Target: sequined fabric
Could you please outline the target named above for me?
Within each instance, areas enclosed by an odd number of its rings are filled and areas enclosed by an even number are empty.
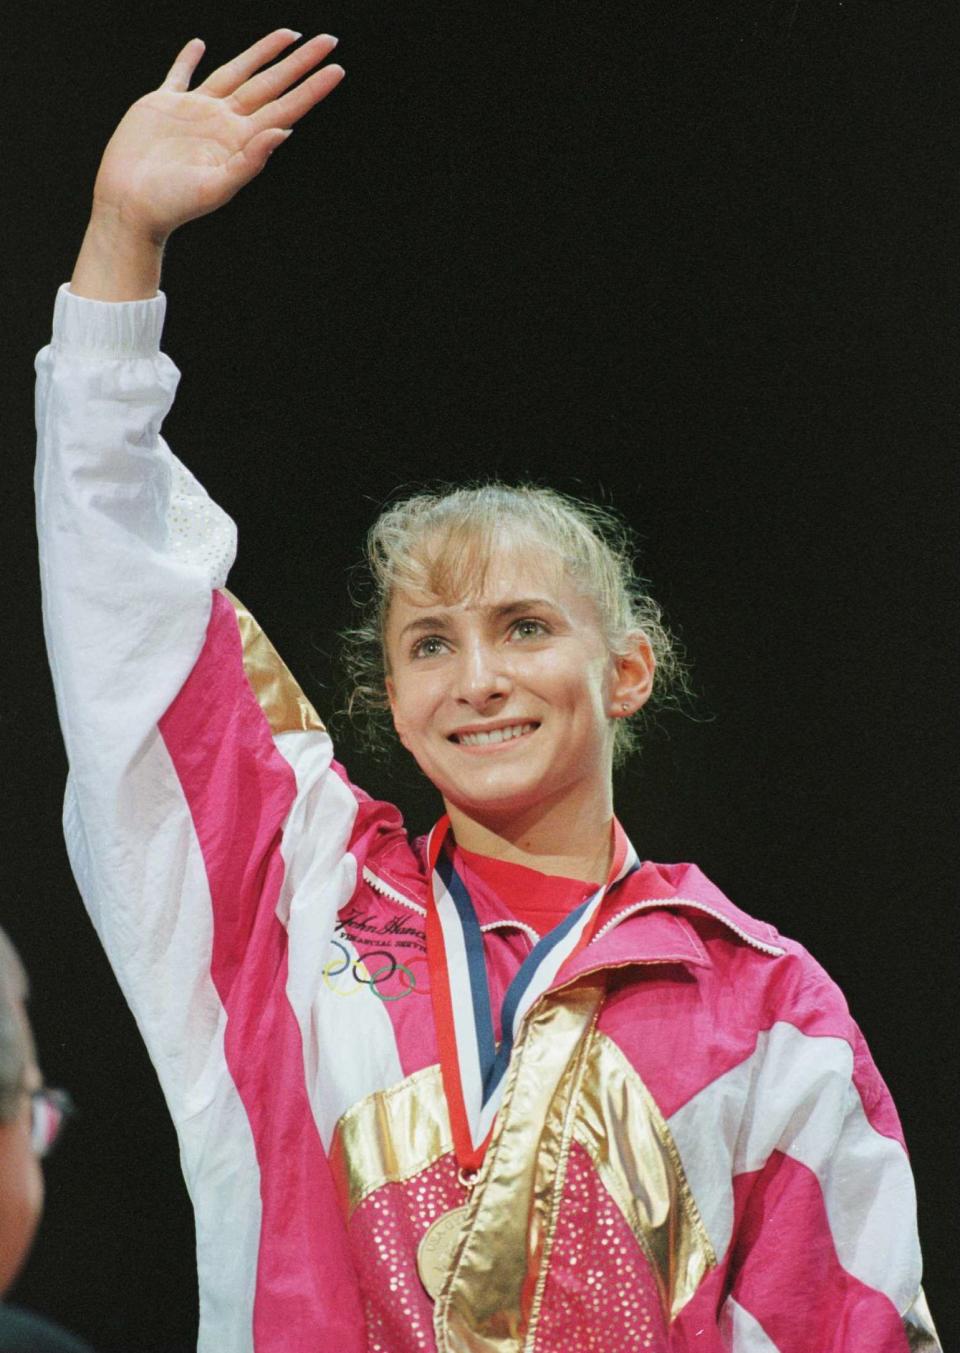
[[[370,1353],[415,1353],[436,1348],[433,1332],[433,1304],[420,1282],[416,1262],[417,1248],[427,1229],[441,1214],[466,1202],[466,1192],[457,1180],[456,1158],[450,1153],[406,1183],[387,1184],[368,1197],[354,1212],[350,1224],[351,1249],[361,1284]]]
[[[654,1277],[644,1256],[617,1207],[603,1187],[586,1153],[574,1144],[570,1154],[565,1185],[533,1347],[535,1353],[562,1353],[617,1349],[667,1353],[668,1338]]]
[[[582,1353],[613,1348],[666,1353],[667,1337],[654,1277],[626,1222],[601,1183],[586,1153],[576,1145],[572,1147],[540,1312],[532,1345],[534,1353]],[[464,1203],[467,1194],[457,1181],[455,1158],[449,1154],[406,1183],[384,1185],[356,1208],[350,1224],[351,1248],[362,1286],[370,1353],[417,1353],[434,1350],[433,1304],[421,1285],[416,1266],[417,1248],[427,1229],[441,1214]]]
[[[205,568],[216,586],[222,586],[226,579],[236,546],[236,531],[233,523],[212,501],[193,476],[180,462],[175,462],[166,519],[167,544],[174,558],[183,565]]]

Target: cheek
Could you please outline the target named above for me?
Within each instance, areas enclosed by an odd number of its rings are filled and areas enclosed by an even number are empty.
[[[411,741],[416,739],[417,735],[426,731],[435,703],[429,682],[421,680],[405,680],[392,685],[391,711],[396,732],[403,745],[409,748]]]
[[[555,703],[565,707],[574,714],[594,721],[599,716],[605,716],[608,682],[606,660],[585,655],[572,665],[568,663],[553,665],[543,671],[544,690]]]
[[[30,1147],[28,1134],[18,1122],[0,1126],[0,1293],[12,1282],[26,1255],[38,1224],[43,1202],[43,1178],[41,1169]]]

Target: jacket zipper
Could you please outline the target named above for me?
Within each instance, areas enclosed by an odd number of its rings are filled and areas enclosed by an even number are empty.
[[[684,898],[672,898],[635,904],[618,913],[605,923],[588,943],[593,944],[602,938],[628,916],[643,911],[672,906],[688,907],[709,915],[718,920],[750,946],[771,956],[784,956],[784,948],[756,939],[717,910],[705,904]],[[368,866],[364,866],[362,872],[363,878],[374,890],[425,917],[427,913],[426,908],[414,902],[378,877]],[[494,922],[480,928],[487,930],[504,923]],[[518,928],[527,929],[522,923],[517,922]]]
[[[736,934],[753,948],[772,956],[783,956],[786,951],[781,947],[760,941],[735,924],[721,912],[702,903],[684,898],[672,898],[638,903],[621,911],[604,924],[592,938],[590,944],[595,943],[628,916],[642,911],[674,906],[691,908],[712,916]]]
[[[408,908],[426,918],[427,912],[426,908],[414,902],[379,878],[366,864],[362,870],[362,877],[374,890],[389,898],[399,904]]]
[[[362,870],[363,879],[377,892],[425,917],[427,913],[425,908],[416,903],[380,879],[367,865]],[[525,932],[534,946],[543,937],[526,923],[512,919],[491,922],[481,925],[481,931],[487,932],[500,927],[519,928]]]

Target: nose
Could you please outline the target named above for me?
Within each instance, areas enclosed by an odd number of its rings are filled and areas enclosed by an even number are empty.
[[[504,702],[511,691],[511,680],[507,665],[497,647],[478,637],[472,639],[461,648],[460,652],[454,693],[457,700],[481,712]]]

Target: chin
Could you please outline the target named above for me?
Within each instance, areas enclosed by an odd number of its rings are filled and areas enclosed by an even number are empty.
[[[447,803],[470,816],[502,819],[503,815],[527,813],[548,798],[554,798],[573,787],[582,778],[576,767],[565,762],[563,768],[550,763],[544,768],[542,756],[531,756],[529,751],[525,757],[514,760],[513,764],[484,765],[479,757],[471,767],[451,766],[445,757],[415,757],[420,769]]]
[[[446,801],[472,817],[491,816],[499,818],[504,814],[520,814],[544,802],[551,792],[542,778],[532,780],[504,777],[503,780],[465,786],[461,784],[437,785]]]

